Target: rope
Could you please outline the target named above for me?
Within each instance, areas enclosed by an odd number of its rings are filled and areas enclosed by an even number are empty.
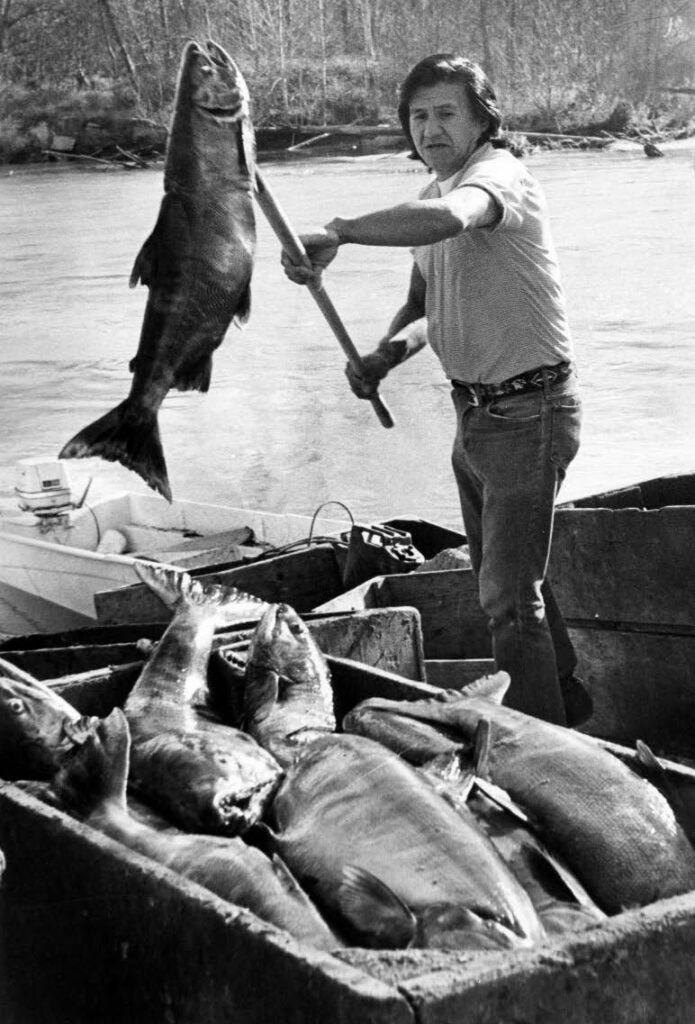
[[[355,526],[355,521],[350,509],[342,501],[336,500],[329,500],[318,506],[312,517],[309,536],[307,546],[311,546],[314,527],[316,520],[320,511],[328,505],[333,504],[339,505],[348,515],[351,522],[351,526]]]

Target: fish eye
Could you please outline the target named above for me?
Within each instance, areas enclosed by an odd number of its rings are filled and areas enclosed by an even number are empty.
[[[301,635],[302,631],[302,626],[301,622],[293,622],[289,624],[290,631],[293,635],[297,636]]]
[[[15,697],[16,698],[10,698],[7,702],[7,706],[13,713],[17,715],[22,714],[25,710],[25,706],[24,701],[19,698]]]
[[[205,64],[200,66],[200,71],[205,74],[208,75],[213,73],[213,69],[209,64]]]

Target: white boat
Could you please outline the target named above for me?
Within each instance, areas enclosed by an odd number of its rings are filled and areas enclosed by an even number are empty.
[[[19,466],[19,482],[16,490],[21,512],[0,516],[0,635],[59,631],[97,624],[94,594],[140,582],[134,567],[138,560],[146,559],[186,568],[235,560],[252,549],[278,548],[317,536],[336,536],[350,527],[349,521],[294,514],[281,514],[188,501],[168,502],[161,496],[123,492],[91,503],[86,495],[75,503],[64,463],[25,459]]]

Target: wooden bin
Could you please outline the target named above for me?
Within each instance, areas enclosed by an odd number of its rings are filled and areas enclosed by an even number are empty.
[[[625,744],[640,738],[659,750],[695,755],[695,475],[660,478],[558,507],[548,575],[578,655],[578,673],[591,688],[595,711],[584,730]]]
[[[460,687],[494,670],[487,619],[480,608],[476,581],[471,569],[448,569],[436,571],[424,571],[375,577],[317,607],[317,611],[328,612],[387,607],[391,605],[410,606],[418,610],[421,619],[425,661],[426,679],[435,686]]]
[[[551,939],[526,952],[463,954],[431,950],[315,952],[284,933],[39,801],[11,783],[0,783],[0,845],[7,857],[0,925],[4,958],[2,1024],[174,1024],[455,1024],[488,1024],[517,1021],[527,1024],[649,1024],[691,1024],[695,993],[692,952],[695,942],[695,893],[620,914],[578,936]],[[342,714],[367,695],[414,698],[432,694],[432,687],[335,657],[332,662],[337,706]],[[103,713],[107,684],[55,684],[84,713]],[[695,786],[694,772],[665,763],[675,785]],[[613,749],[629,763],[630,751]]]

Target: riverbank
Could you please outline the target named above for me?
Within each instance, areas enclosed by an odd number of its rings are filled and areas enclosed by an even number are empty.
[[[170,111],[164,111],[152,118],[139,115],[131,97],[109,90],[83,90],[63,95],[35,94],[17,95],[0,105],[0,164],[8,165],[77,161],[137,168],[161,161],[165,152]],[[506,126],[513,147],[522,154],[535,148],[604,149],[620,141],[658,146],[665,141],[695,137],[695,102],[689,96],[687,101],[677,100],[655,117],[621,102],[603,119],[570,120],[567,116],[541,119],[536,113],[510,116]],[[346,124],[255,125],[259,156],[353,155],[357,156],[402,151],[408,146],[397,123],[352,123]]]

